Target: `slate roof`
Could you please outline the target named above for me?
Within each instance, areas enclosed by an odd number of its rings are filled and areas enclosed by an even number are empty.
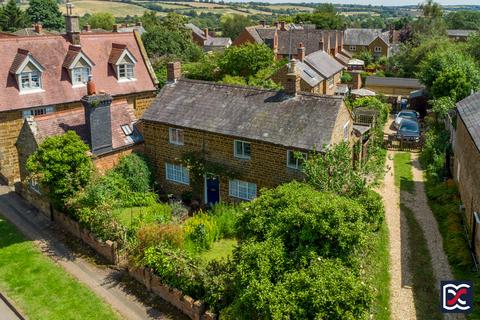
[[[319,45],[322,38],[323,31],[315,29],[299,29],[301,30],[293,29],[295,30],[285,31],[278,30],[278,53],[283,55],[287,55],[290,51],[293,55],[297,53],[297,48],[300,43],[303,43],[305,50],[305,54],[307,55],[321,49]]]
[[[200,130],[234,137],[267,142],[288,147],[311,150],[316,147],[319,151],[323,145],[333,143],[332,136],[337,117],[343,105],[343,99],[339,97],[300,93],[294,97],[287,96],[283,92],[256,88],[221,84],[213,82],[181,79],[173,83],[165,85],[148,110],[144,114],[141,120],[155,122],[169,125]]]
[[[388,44],[388,35],[386,39],[384,34],[382,34],[382,29],[377,29],[355,28],[349,28],[344,31],[344,45],[348,46],[351,45],[367,46],[378,36],[382,37]]]
[[[231,45],[231,39],[226,37],[215,37],[209,36],[208,39],[205,40],[204,45],[205,46],[223,47],[227,47]]]
[[[305,63],[297,60],[296,67],[296,71],[304,81],[308,83],[311,87],[315,87],[317,85],[322,81],[326,79],[322,76],[322,75],[318,73],[308,65]]]
[[[467,37],[471,35],[473,33],[477,32],[477,30],[470,30],[455,29],[451,29],[447,30],[447,36],[458,37]]]
[[[71,44],[64,35],[47,35],[36,37],[0,37],[0,111],[16,110],[41,106],[68,103],[78,101],[86,94],[86,87],[72,88],[72,84],[67,71],[62,66],[66,58]],[[153,74],[149,72],[149,60],[141,54],[142,49],[134,33],[105,33],[81,32],[80,39],[82,52],[96,65],[92,68],[92,75],[98,91],[104,91],[114,96],[151,91],[156,90]],[[20,94],[15,77],[8,71],[15,65],[18,48],[29,52],[33,58],[45,69],[41,76],[43,92]],[[118,82],[113,68],[107,64],[112,51],[112,43],[123,44],[136,59],[135,74],[137,80],[133,81]]]
[[[464,123],[476,146],[480,153],[480,92],[476,92],[478,93],[473,94],[457,103],[457,110],[459,115]]]
[[[203,30],[202,30],[198,27],[195,25],[191,23],[189,23],[185,24],[185,26],[198,36],[203,39],[205,39],[205,35]]]
[[[327,53],[323,51],[319,50],[306,56],[304,62],[306,63],[324,77],[329,78],[340,71],[344,68],[344,66]]]
[[[41,143],[47,137],[64,134],[69,130],[75,131],[86,144],[89,144],[87,128],[85,124],[85,117],[84,108],[75,108],[43,115],[35,116],[28,122],[37,143]],[[126,136],[121,128],[122,125],[129,124],[132,131],[137,120],[134,114],[134,110],[128,104],[125,98],[121,100],[114,100],[110,108],[111,115],[112,147],[114,150],[127,147],[143,141],[143,139],[137,130],[134,139],[130,136]]]
[[[420,83],[418,79],[410,78],[402,78],[388,77],[366,76],[365,86],[368,87],[369,85],[380,86],[384,86],[402,88],[422,89],[426,87]]]

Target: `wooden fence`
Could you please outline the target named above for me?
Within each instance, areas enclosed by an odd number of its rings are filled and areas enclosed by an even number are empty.
[[[424,140],[422,135],[418,141],[414,141],[406,139],[397,138],[396,134],[384,134],[384,145],[386,149],[396,151],[420,152],[421,152],[423,145]]]

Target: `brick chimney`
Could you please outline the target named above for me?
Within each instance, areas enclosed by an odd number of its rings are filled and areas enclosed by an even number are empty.
[[[333,39],[333,42],[331,43],[330,52],[330,53],[334,58],[337,53],[338,45],[338,41],[337,32],[335,31],[333,31],[333,35],[332,37],[332,32],[330,32],[330,36],[329,38]]]
[[[175,83],[178,79],[180,79],[182,75],[181,68],[181,63],[177,61],[175,62],[169,62],[167,65],[167,82],[171,83]]]
[[[290,62],[290,64],[288,72],[286,76],[286,81],[284,86],[284,90],[286,94],[292,96],[296,96],[300,91],[300,77],[296,71],[296,67],[297,61],[293,58]]]
[[[39,34],[41,34],[43,29],[43,28],[42,24],[38,23],[34,23],[36,24],[33,24],[34,31]]]
[[[209,30],[210,29],[206,28],[204,30],[204,36],[207,40],[209,36]]]
[[[94,94],[96,93],[82,97],[81,102],[84,107],[85,117],[85,122],[89,145],[90,145],[91,151],[94,155],[100,155],[112,150],[112,139],[111,116],[110,106],[113,98],[107,94]]]
[[[305,58],[305,48],[303,43],[301,41],[297,49],[297,59],[301,62],[303,62]]]
[[[343,51],[344,32],[342,31],[337,31],[338,33],[337,38],[338,36],[338,51],[339,53]]]
[[[70,43],[74,45],[80,45],[80,29],[79,16],[74,16],[72,12],[73,12],[73,4],[67,1],[66,6],[66,13],[65,18],[66,32],[67,38]]]
[[[87,25],[84,25],[83,30],[85,32],[91,32],[91,26],[89,24],[85,24]]]
[[[331,42],[330,41],[330,33],[331,32],[327,31],[325,32],[324,33],[324,50],[326,53],[330,53]]]
[[[278,29],[279,25],[279,22],[274,22],[274,25],[275,29]]]
[[[280,24],[280,30],[285,31],[286,31],[286,23],[285,21],[281,21]]]
[[[275,57],[274,59],[276,59],[276,56],[278,52],[278,34],[277,30],[275,30],[273,40],[272,50],[273,50]]]

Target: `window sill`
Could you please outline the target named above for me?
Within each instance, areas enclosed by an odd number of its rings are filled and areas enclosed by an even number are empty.
[[[167,177],[166,179],[167,181],[172,183],[184,185],[188,186],[191,184],[187,183],[178,181],[168,179]]]
[[[86,86],[86,84],[74,84],[76,85],[72,85],[73,90],[74,89],[79,88],[85,88]]]
[[[244,198],[230,194],[229,195],[230,197],[245,201],[252,201],[254,199],[256,198],[249,199],[245,198]]]
[[[117,80],[118,83],[131,82],[137,81],[137,80],[136,78],[133,78],[129,79],[121,79]]]
[[[234,155],[234,158],[237,160],[251,160],[251,157],[241,157],[243,156]]]
[[[184,143],[179,143],[171,142],[170,140],[169,144],[176,146],[184,146]]]
[[[41,93],[45,92],[45,90],[41,89],[33,89],[29,90],[27,89],[25,90],[20,90],[19,94],[22,95],[28,94]]]

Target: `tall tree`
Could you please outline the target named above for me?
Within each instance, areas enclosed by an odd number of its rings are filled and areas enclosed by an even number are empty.
[[[414,33],[416,34],[417,38],[420,36],[424,36],[441,35],[446,33],[446,24],[443,18],[443,10],[440,4],[437,3],[432,0],[428,0],[419,6],[422,11],[422,16],[412,24]]]
[[[253,24],[251,20],[247,17],[239,14],[230,14],[222,16],[221,21],[222,35],[225,37],[229,37],[233,39],[237,38],[240,34],[245,28],[245,27],[249,26]]]
[[[15,0],[9,0],[8,3],[0,8],[0,30],[12,32],[18,30],[16,29],[24,28],[28,26],[28,18],[26,14],[17,4]]]
[[[30,0],[29,4],[29,8],[27,10],[27,14],[32,22],[42,23],[44,27],[48,29],[59,30],[64,27],[64,21],[63,16],[59,9],[58,4],[55,0]]]
[[[98,12],[100,13],[95,13],[91,15],[88,19],[88,24],[90,24],[92,28],[97,28],[107,30],[111,30],[113,25],[115,22],[115,18],[111,13],[105,12]]]

